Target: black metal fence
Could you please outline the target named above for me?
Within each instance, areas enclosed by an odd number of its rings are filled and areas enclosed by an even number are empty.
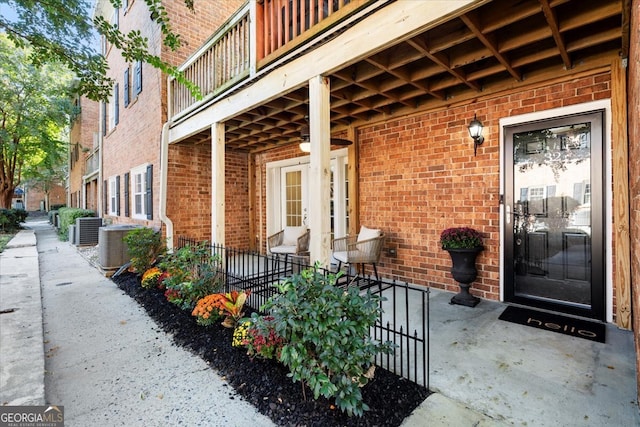
[[[394,352],[390,354],[378,354],[374,363],[378,366],[425,387],[429,388],[429,289],[383,279],[379,280],[367,275],[357,275],[347,268],[335,283],[339,286],[358,286],[363,292],[367,291],[380,296],[381,317],[371,329],[371,336],[377,341],[391,341],[394,345]],[[246,303],[255,311],[260,311],[265,302],[277,292],[276,284],[310,266],[308,257],[266,255],[255,252],[224,247],[213,243],[212,252],[216,257],[223,272],[226,292],[233,290],[251,291]],[[198,241],[185,237],[178,237],[177,248],[189,245],[197,245]],[[335,271],[320,269],[326,274],[335,274]]]

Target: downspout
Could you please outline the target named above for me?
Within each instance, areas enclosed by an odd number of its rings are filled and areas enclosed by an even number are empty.
[[[166,225],[166,245],[168,250],[172,252],[174,247],[173,236],[174,232],[173,223],[166,213],[167,201],[167,179],[169,136],[169,123],[168,121],[163,125],[161,137],[160,162],[160,181],[159,214],[160,220]]]

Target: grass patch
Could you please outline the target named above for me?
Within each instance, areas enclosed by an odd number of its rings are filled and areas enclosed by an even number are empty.
[[[9,241],[14,237],[16,233],[10,233],[0,232],[0,254],[4,249]]]

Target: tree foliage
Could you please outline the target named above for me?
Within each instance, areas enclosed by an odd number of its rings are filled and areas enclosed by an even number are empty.
[[[71,90],[72,74],[58,63],[45,63],[34,66],[29,59],[33,52],[29,49],[18,48],[4,35],[0,33],[0,207],[9,207],[15,189],[25,175],[43,174],[47,171],[55,171],[65,159],[67,144],[64,140],[65,130],[73,113]]]
[[[13,42],[20,47],[31,46],[33,50],[30,58],[35,66],[54,60],[66,65],[79,78],[78,91],[93,100],[107,100],[110,94],[113,81],[107,77],[108,64],[98,51],[95,30],[121,51],[123,57],[130,62],[143,61],[174,77],[191,90],[195,97],[200,97],[199,89],[174,67],[165,62],[159,57],[149,53],[148,39],[136,30],[124,34],[117,27],[100,16],[91,19],[93,0],[50,0],[46,1],[24,0],[0,0],[0,5],[6,4],[16,11],[16,19],[12,20],[0,15],[0,30],[4,30]],[[162,32],[164,45],[173,50],[177,49],[181,44],[180,36],[172,30],[168,14],[162,4],[162,0],[144,0],[152,17]],[[115,7],[121,7],[122,0],[107,0]],[[193,12],[193,0],[183,0],[186,6]]]

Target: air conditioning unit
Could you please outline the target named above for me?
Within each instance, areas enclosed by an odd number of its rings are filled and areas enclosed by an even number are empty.
[[[98,231],[102,224],[102,218],[90,217],[76,218],[76,237],[77,245],[82,246],[95,246],[98,242]]]
[[[140,226],[128,225],[112,225],[104,227],[100,227],[98,240],[99,264],[104,271],[112,270],[116,270],[129,261],[130,259],[127,246],[123,239],[130,230],[141,227]]]
[[[69,225],[68,228],[69,243],[73,245],[77,245],[77,240],[76,225]]]

